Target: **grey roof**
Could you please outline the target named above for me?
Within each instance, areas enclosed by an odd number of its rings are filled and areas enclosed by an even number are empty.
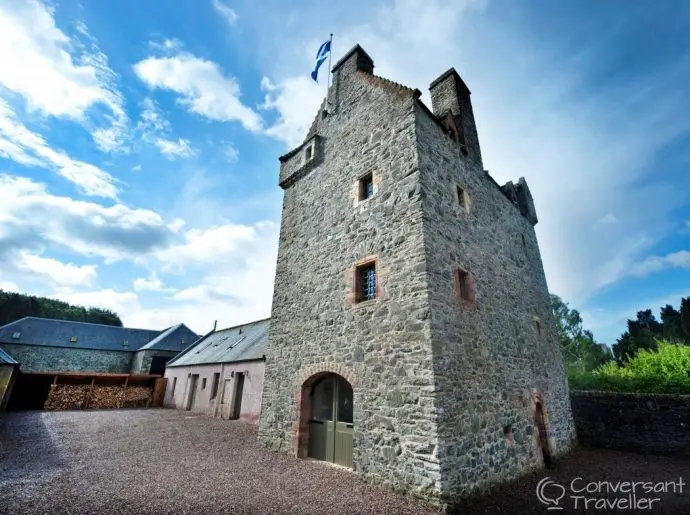
[[[198,335],[191,331],[188,327],[183,324],[179,324],[169,328],[138,350],[160,350],[181,352],[199,339]]]
[[[166,367],[172,367],[218,363],[227,363],[239,361],[257,360],[264,358],[268,335],[270,319],[266,319],[212,332],[201,339],[195,344],[169,362]]]
[[[136,351],[161,335],[161,331],[127,328],[98,324],[32,317],[25,317],[0,328],[0,344],[10,344],[65,347],[86,349],[105,350]],[[76,337],[76,341],[70,340]]]
[[[4,351],[0,347],[0,364],[4,364],[15,365],[19,364],[17,361]]]

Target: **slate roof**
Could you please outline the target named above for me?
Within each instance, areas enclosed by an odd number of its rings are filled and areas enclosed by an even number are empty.
[[[138,350],[160,350],[181,352],[199,339],[199,336],[191,331],[188,327],[183,324],[179,324],[169,328],[161,333],[155,338]]]
[[[13,358],[8,354],[0,348],[0,365],[5,364],[14,365],[18,365],[19,363]]]
[[[268,333],[270,318],[212,332],[201,339],[193,346],[189,348],[183,353],[168,362],[167,367],[178,367],[182,366],[255,360],[263,359],[268,339]]]
[[[136,329],[105,325],[34,317],[25,317],[0,328],[0,344],[11,344],[64,347],[85,349],[102,350],[136,351],[161,336],[162,332],[157,330]],[[180,350],[189,344],[188,340],[183,345],[174,347],[170,341],[160,342],[156,343],[172,350]],[[76,337],[76,341],[70,340]],[[171,328],[162,333],[168,332]]]

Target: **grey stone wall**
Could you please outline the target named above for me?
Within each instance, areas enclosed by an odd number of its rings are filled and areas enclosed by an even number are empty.
[[[132,374],[149,374],[151,366],[152,358],[155,356],[162,356],[171,358],[177,355],[179,353],[173,351],[147,350],[135,352],[132,360],[131,371]]]
[[[391,92],[369,82],[366,77],[354,77],[355,69],[346,64],[339,82],[337,112],[326,118],[316,117],[321,142],[319,166],[285,190],[260,427],[261,438],[269,447],[291,452],[301,371],[313,365],[315,370],[328,369],[327,363],[343,363],[357,379],[354,389],[354,469],[359,474],[397,488],[422,491],[438,489],[438,466],[416,452],[434,443],[434,419],[432,358],[429,345],[428,299],[424,265],[421,202],[414,135],[415,130],[412,92],[391,86]],[[358,260],[376,255],[381,293],[376,301],[352,304],[352,269]],[[357,202],[357,179],[373,171],[375,196],[361,203]],[[299,152],[282,167],[300,173],[294,163],[304,158]]]
[[[26,372],[95,372],[118,373],[129,373],[131,368],[133,353],[125,351],[105,351],[73,348],[3,344],[3,349],[21,363],[21,371]]]
[[[461,149],[422,108],[418,106],[416,132],[424,211],[424,243],[426,251],[426,269],[431,309],[431,338],[438,426],[438,449],[434,456],[441,466],[441,484],[444,495],[452,499],[497,482],[513,478],[542,463],[533,426],[533,392],[541,394],[548,419],[553,454],[561,454],[571,447],[575,436],[565,372],[556,342],[555,326],[537,240],[533,227],[490,178],[475,162],[462,154]],[[453,273],[458,267],[470,273],[474,294],[474,303],[459,300]],[[458,200],[457,185],[466,191],[464,208]],[[504,431],[512,428],[515,444],[510,446]],[[540,320],[540,335],[534,317]]]
[[[319,112],[307,139],[318,134],[316,161],[304,164],[304,146],[282,158],[280,180],[285,190],[259,435],[266,447],[294,453],[301,384],[313,371],[336,371],[353,382],[354,391],[354,471],[370,480],[435,501],[445,501],[517,475],[541,464],[532,420],[535,394],[544,398],[554,455],[567,451],[575,437],[564,370],[558,352],[546,283],[534,229],[478,164],[478,155],[462,155],[460,148],[416,101],[420,93],[356,70],[356,54],[336,71],[330,93],[331,113],[324,118]],[[353,303],[353,265],[368,258],[376,259],[379,288],[376,301]],[[452,273],[457,266],[469,269],[474,279],[476,300],[472,307],[457,304]],[[363,202],[357,202],[357,180],[365,174],[374,172],[375,196]],[[471,201],[469,211],[457,204],[456,185],[464,185]],[[509,444],[503,431],[514,430],[516,444]],[[540,318],[541,335],[536,334],[535,316]]]
[[[682,395],[638,394],[572,391],[571,395],[572,407],[579,441],[585,445],[652,454],[679,456],[690,456],[690,396]]]

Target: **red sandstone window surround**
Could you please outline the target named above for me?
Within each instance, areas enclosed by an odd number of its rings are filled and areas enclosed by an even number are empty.
[[[376,257],[373,257],[357,262],[352,270],[352,290],[354,303],[359,303],[376,299],[379,295],[379,282]]]

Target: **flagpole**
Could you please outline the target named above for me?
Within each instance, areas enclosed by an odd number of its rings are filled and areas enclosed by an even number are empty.
[[[332,42],[333,38],[333,34],[331,32],[330,36],[330,40],[329,61],[327,75],[327,90],[326,95],[327,105],[330,105],[329,96],[330,83],[331,73],[331,59],[333,51]]]

